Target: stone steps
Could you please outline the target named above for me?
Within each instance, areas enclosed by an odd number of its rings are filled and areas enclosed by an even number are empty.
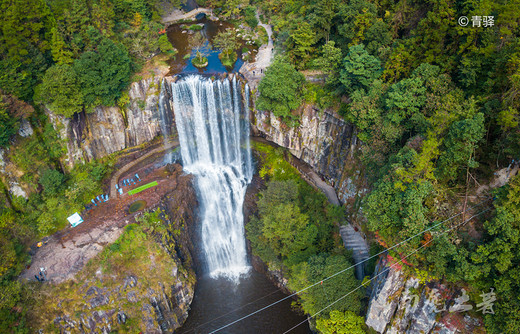
[[[342,238],[344,244],[346,248],[352,251],[353,260],[356,264],[365,260],[369,258],[369,250],[365,240],[362,236],[360,232],[355,231],[351,224],[340,226],[340,234]],[[365,277],[365,271],[366,263],[356,266],[356,277],[361,280]]]

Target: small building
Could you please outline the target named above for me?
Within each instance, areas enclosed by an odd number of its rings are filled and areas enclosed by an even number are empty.
[[[76,212],[77,213],[75,213],[67,218],[67,219],[72,226],[73,227],[77,226],[78,225],[83,222],[83,220],[81,216]]]

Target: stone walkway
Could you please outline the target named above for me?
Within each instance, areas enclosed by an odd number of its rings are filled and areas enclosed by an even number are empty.
[[[168,15],[162,18],[162,23],[169,25],[184,20],[194,20],[197,15],[202,13],[209,17],[210,20],[218,20],[218,18],[214,15],[212,10],[207,8],[197,8],[187,13],[179,9],[175,10]]]
[[[122,233],[125,226],[130,223],[134,222],[134,217],[140,213],[129,213],[128,209],[132,202],[144,199],[147,203],[147,208],[151,209],[157,205],[166,194],[178,197],[182,197],[185,191],[178,185],[186,179],[180,166],[172,175],[165,176],[166,166],[153,170],[148,174],[140,172],[143,184],[153,181],[159,182],[157,186],[145,190],[133,196],[125,196],[102,203],[88,211],[81,213],[85,221],[74,228],[68,227],[45,239],[44,246],[32,249],[31,265],[22,272],[20,279],[36,281],[34,275],[38,273],[41,267],[46,268],[47,280],[55,283],[59,283],[73,278],[78,271],[82,269],[89,260],[101,252],[105,246],[110,244],[117,240]]]
[[[110,183],[110,187],[109,191],[111,200],[117,198],[118,192],[117,194],[116,186],[119,182],[119,178],[133,167],[139,163],[143,161],[154,154],[162,152],[175,147],[179,146],[179,141],[176,139],[166,144],[168,145],[163,145],[149,152],[137,159],[129,163],[118,170],[112,177]]]
[[[258,83],[264,75],[266,69],[271,63],[273,55],[273,51],[274,45],[272,38],[272,30],[271,26],[263,23],[260,20],[258,13],[256,15],[259,21],[259,25],[265,28],[268,35],[268,43],[261,46],[258,51],[255,62],[249,63],[244,63],[239,71],[247,80],[249,84],[252,89],[256,89]]]
[[[321,177],[306,163],[288,152],[287,151],[286,159],[292,166],[296,168],[305,181],[314,187],[322,191],[330,202],[335,205],[340,206],[340,203],[334,188],[321,179]],[[361,233],[355,230],[353,226],[347,222],[347,225],[340,226],[340,233],[345,247],[353,252],[353,259],[356,264],[369,258],[369,249],[367,244]],[[360,280],[364,279],[366,263],[360,265],[356,265],[356,277]],[[278,148],[280,146],[261,137],[251,137],[252,140],[271,145]]]
[[[346,225],[342,225],[340,228],[340,233],[345,247],[353,252],[353,259],[356,264],[369,258],[369,253],[368,247],[365,240],[359,232],[355,231],[351,224]],[[360,280],[364,279],[365,273],[366,263],[356,265],[356,278]]]

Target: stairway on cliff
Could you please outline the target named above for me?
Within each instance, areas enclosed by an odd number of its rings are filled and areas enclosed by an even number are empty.
[[[347,224],[340,227],[340,234],[342,238],[344,244],[346,248],[352,251],[353,255],[353,259],[356,264],[366,260],[369,256],[369,252],[367,244],[361,233],[357,231],[353,228],[351,224]],[[355,266],[356,272],[356,278],[360,280],[364,279],[365,273],[366,263],[364,262],[360,264]]]

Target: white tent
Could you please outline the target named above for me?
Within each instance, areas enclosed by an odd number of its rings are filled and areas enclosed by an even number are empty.
[[[67,219],[72,226],[73,227],[77,226],[78,225],[83,222],[83,220],[81,216],[76,212],[77,213],[75,213],[69,217]]]

